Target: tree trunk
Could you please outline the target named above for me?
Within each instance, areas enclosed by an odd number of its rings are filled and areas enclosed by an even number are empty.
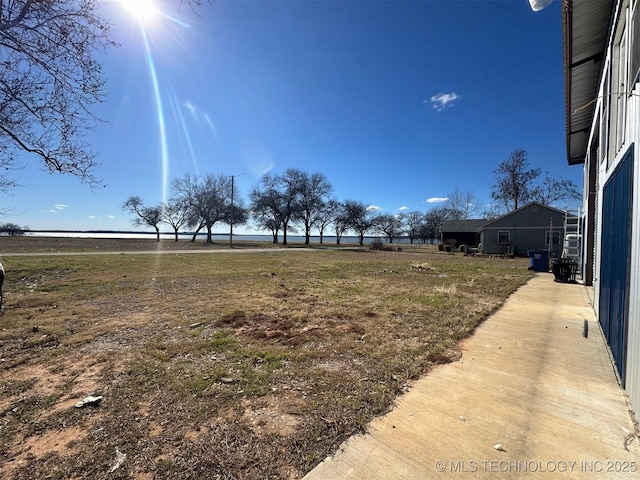
[[[201,224],[196,230],[193,235],[191,241],[191,242],[195,242],[196,238],[203,226]]]
[[[362,233],[364,232],[360,233],[359,238],[359,245],[362,246],[363,246],[364,238],[364,233]]]
[[[212,227],[213,226],[207,226],[207,236],[206,243],[211,244],[213,244]]]
[[[175,242],[178,242],[179,234],[178,228],[175,228],[174,231],[175,238]]]
[[[158,227],[155,227],[156,233],[156,241],[159,242],[160,242],[160,231]]]

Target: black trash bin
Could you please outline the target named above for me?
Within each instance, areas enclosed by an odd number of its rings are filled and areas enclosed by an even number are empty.
[[[576,276],[578,267],[578,263],[575,259],[569,258],[562,258],[554,260],[552,267],[552,271],[556,282],[571,283],[576,282]]]

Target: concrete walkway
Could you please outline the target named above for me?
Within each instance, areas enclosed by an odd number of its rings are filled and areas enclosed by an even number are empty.
[[[396,409],[371,423],[368,435],[358,435],[348,440],[335,455],[326,459],[306,476],[306,480],[353,479],[367,480],[453,478],[574,478],[607,479],[640,478],[640,442],[634,437],[625,438],[635,430],[624,394],[617,381],[608,352],[583,285],[555,283],[551,274],[539,274],[510,297],[502,308],[483,323],[464,343],[461,361],[437,367],[413,386],[409,393],[398,398]],[[582,336],[585,318],[589,327],[587,339]]]

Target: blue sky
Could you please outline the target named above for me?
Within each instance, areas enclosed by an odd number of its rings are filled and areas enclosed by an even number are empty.
[[[187,6],[177,9],[178,0],[155,0],[156,8],[167,15],[150,15],[144,20],[148,49],[138,20],[117,1],[111,0],[100,7],[113,23],[113,36],[121,45],[104,53],[103,61],[109,99],[95,110],[104,121],[87,137],[99,154],[102,188],[90,189],[75,178],[46,174],[33,158],[25,157],[26,168],[17,172],[20,185],[2,203],[14,207],[13,214],[2,219],[35,229],[132,230],[131,218],[120,206],[129,196],[138,195],[149,205],[161,202],[170,192],[169,181],[186,173],[237,175],[236,185],[245,199],[265,171],[279,173],[290,167],[325,174],[334,187],[334,194],[339,200],[354,199],[376,206],[386,213],[397,213],[402,209],[427,211],[455,189],[472,191],[482,206],[488,205],[496,167],[516,149],[526,149],[531,166],[572,181],[581,187],[582,168],[566,166],[560,1],[535,14],[526,0],[478,1],[217,1],[194,16]],[[160,116],[163,120],[165,136],[161,137]]]

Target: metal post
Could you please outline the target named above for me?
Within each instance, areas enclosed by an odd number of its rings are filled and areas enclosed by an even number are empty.
[[[233,247],[233,234],[234,212],[234,175],[232,175],[231,178],[231,202],[230,223],[230,247]]]

